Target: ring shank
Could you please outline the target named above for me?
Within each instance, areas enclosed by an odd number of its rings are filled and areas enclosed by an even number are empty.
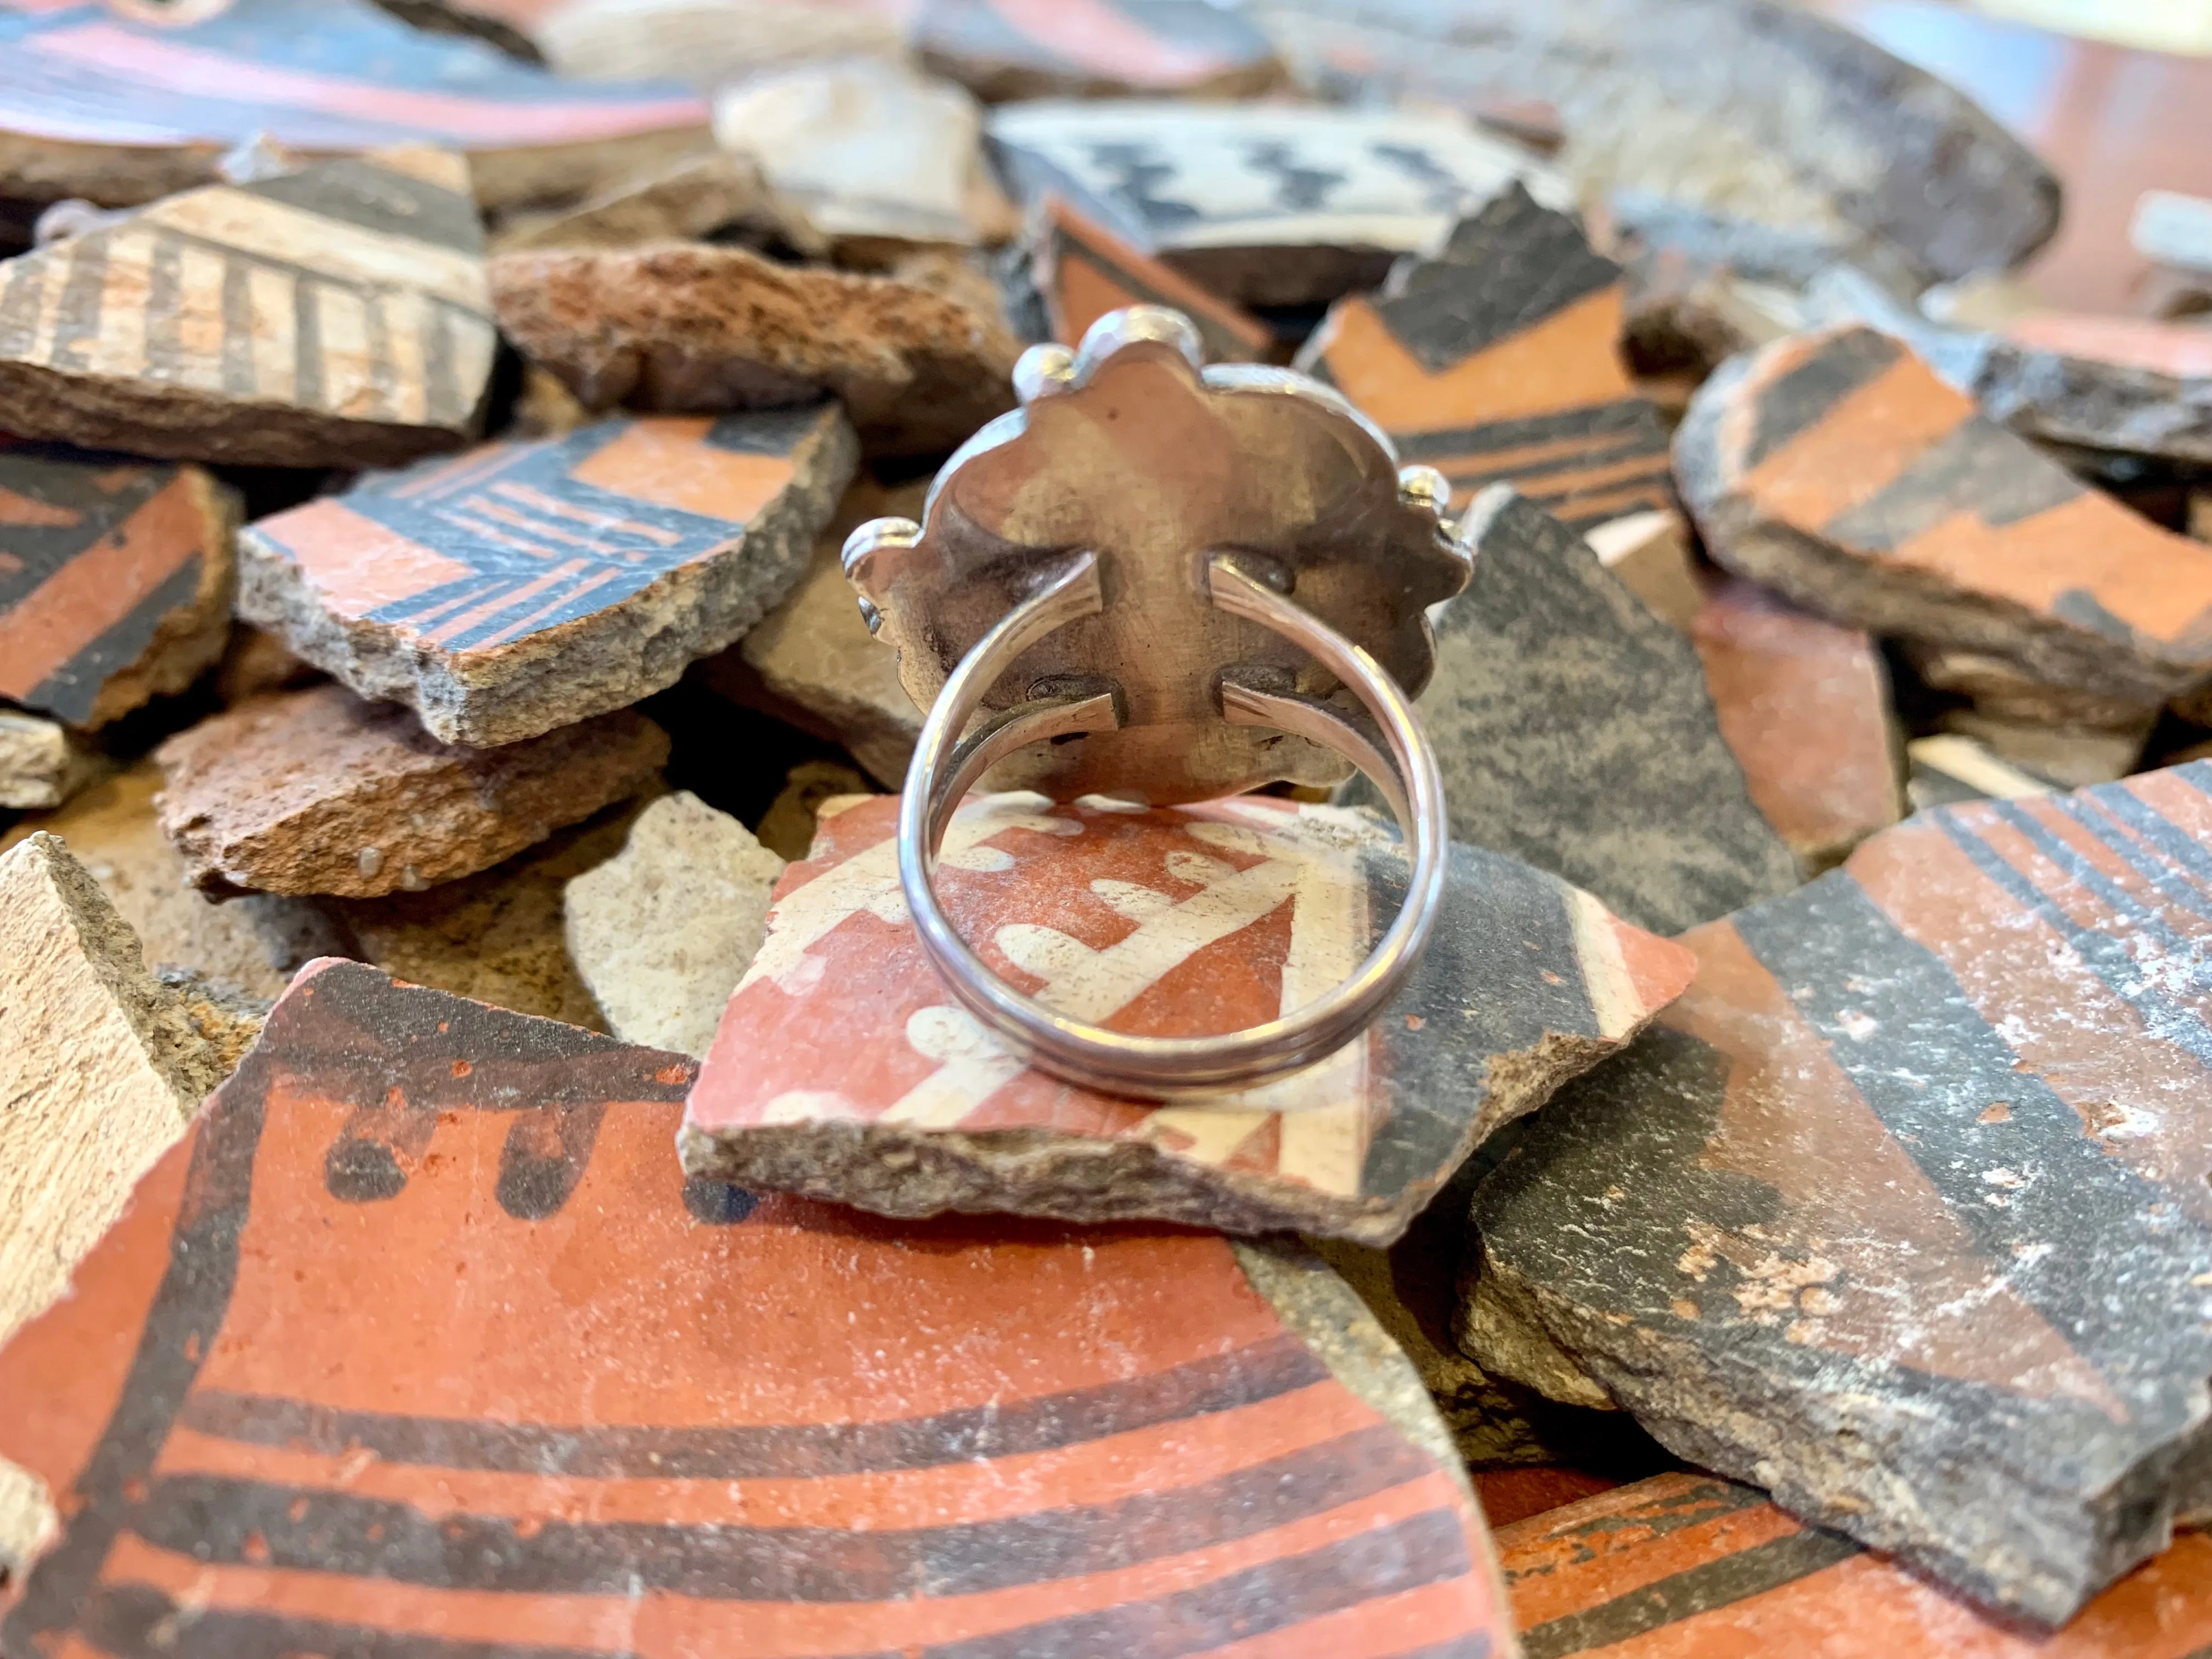
[[[1336,676],[1363,705],[1367,721],[1316,699],[1266,691],[1224,676],[1223,711],[1231,723],[1283,729],[1342,754],[1373,779],[1397,813],[1413,862],[1404,900],[1390,927],[1355,973],[1323,996],[1276,1019],[1228,1034],[1176,1038],[1128,1035],[1070,1018],[1003,983],[951,925],[933,893],[937,855],[946,825],[972,783],[995,761],[1024,744],[1065,733],[1112,728],[1119,720],[1112,696],[1041,699],[1001,715],[963,739],[962,734],[992,687],[1021,653],[1064,623],[1103,608],[1097,560],[1087,553],[1000,621],[953,671],[926,721],[906,779],[897,837],[901,885],[923,948],[957,1000],[1033,1066],[1083,1086],[1143,1099],[1186,1099],[1261,1086],[1324,1060],[1366,1028],[1402,986],[1425,945],[1441,902],[1449,845],[1442,786],[1435,758],[1407,696],[1371,655],[1217,555],[1206,566],[1211,601],[1299,645]]]

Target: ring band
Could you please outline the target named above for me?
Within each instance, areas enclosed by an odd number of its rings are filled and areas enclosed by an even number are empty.
[[[1395,811],[1411,855],[1412,872],[1399,913],[1360,968],[1323,996],[1274,1020],[1227,1034],[1176,1038],[1131,1035],[1071,1019],[1004,983],[951,924],[933,891],[938,853],[946,825],[970,787],[998,759],[1030,743],[1120,725],[1113,693],[1038,698],[994,715],[974,732],[962,735],[995,684],[1020,655],[1063,626],[1103,608],[1097,557],[1079,553],[999,621],[957,665],[929,710],[906,778],[896,841],[904,899],[926,953],[957,1000],[1030,1065],[1084,1087],[1138,1098],[1172,1101],[1259,1087],[1321,1061],[1366,1029],[1401,988],[1424,950],[1440,908],[1449,855],[1448,825],[1439,768],[1407,696],[1373,655],[1218,554],[1206,562],[1206,597],[1214,607],[1253,622],[1303,648],[1339,679],[1364,708],[1366,720],[1319,699],[1274,692],[1224,674],[1219,684],[1223,714],[1231,724],[1277,728],[1332,750],[1368,774]]]

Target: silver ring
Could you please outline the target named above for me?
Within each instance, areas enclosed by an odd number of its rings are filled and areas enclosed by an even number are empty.
[[[1029,1063],[1078,1085],[1119,1095],[1168,1101],[1258,1087],[1324,1060],[1367,1028],[1403,985],[1431,935],[1444,887],[1449,836],[1439,771],[1411,702],[1434,662],[1425,609],[1458,591],[1469,568],[1443,519],[1444,482],[1427,468],[1398,469],[1387,439],[1328,388],[1289,371],[1200,365],[1195,331],[1176,312],[1139,307],[1101,319],[1078,349],[1033,347],[1016,373],[1024,407],[976,434],[938,475],[921,523],[880,519],[854,532],[844,556],[870,626],[900,647],[902,680],[927,714],[906,780],[896,837],[902,888],[922,947],[956,1000]],[[945,828],[969,788],[1001,762],[1056,799],[1114,793],[1161,805],[1216,798],[1279,779],[1331,781],[1347,761],[1370,776],[1398,816],[1412,865],[1400,911],[1361,967],[1322,997],[1277,1019],[1233,1032],[1193,1037],[1138,1036],[1073,1019],[1005,984],[949,921],[933,889]]]

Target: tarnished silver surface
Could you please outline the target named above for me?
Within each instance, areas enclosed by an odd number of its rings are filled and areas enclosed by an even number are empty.
[[[902,886],[923,947],[958,1000],[1032,1063],[1088,1087],[1171,1100],[1254,1087],[1322,1060],[1368,1026],[1405,981],[1425,943],[1442,892],[1449,848],[1441,779],[1410,702],[1434,663],[1425,608],[1459,591],[1468,566],[1439,519],[1446,495],[1429,468],[1397,470],[1387,439],[1327,388],[1289,372],[1232,365],[1200,371],[1195,333],[1177,313],[1139,307],[1100,319],[1079,349],[1035,347],[1016,372],[1024,408],[985,428],[949,461],[931,490],[922,521],[875,520],[848,540],[845,564],[872,628],[900,648],[902,683],[927,715],[905,785],[898,838]],[[1310,1005],[1243,1031],[1190,1038],[1137,1037],[1075,1021],[1005,985],[951,925],[933,891],[938,845],[961,796],[993,766],[1062,800],[1093,792],[1169,805],[1216,798],[1278,779],[1333,781],[1351,762],[1370,775],[1398,812],[1413,864],[1404,903],[1358,971]]]

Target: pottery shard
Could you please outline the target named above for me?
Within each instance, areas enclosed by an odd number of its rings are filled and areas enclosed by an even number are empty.
[[[854,465],[852,433],[834,406],[817,406],[720,418],[610,419],[554,439],[495,442],[456,459],[368,479],[350,489],[259,520],[242,535],[240,611],[363,696],[406,702],[440,741],[481,747],[514,743],[625,706],[676,681],[690,660],[729,646],[782,597],[803,571],[816,530],[830,517]]]
[[[1808,868],[1817,872],[1834,865],[1866,836],[1898,821],[1904,813],[1900,739],[1890,704],[1888,676],[1878,647],[1866,633],[1826,621],[1739,577],[1713,580],[1691,628],[1723,736],[1743,769],[1753,800]]]
[[[165,742],[155,753],[166,781],[157,807],[163,831],[183,854],[194,885],[218,897],[251,891],[368,897],[422,888],[484,869],[646,786],[668,756],[666,735],[634,710],[623,709],[512,744],[483,750],[440,744],[404,707],[366,702],[340,685],[327,684],[253,702],[209,719]]]
[[[787,1655],[794,1629],[820,1652],[1170,1656],[1267,1639],[1300,1650],[1513,1653],[1485,1528],[1415,1379],[1338,1280],[1309,1258],[1178,1230],[885,1223],[685,1176],[667,1155],[692,1062],[326,962],[310,969],[273,1012],[255,1051],[137,1191],[128,1217],[79,1268],[76,1293],[0,1352],[0,1451],[71,1504],[13,1604],[11,1641],[157,1646],[144,1632],[184,1627],[222,1654],[465,1644],[521,1650]]]
[[[482,234],[465,160],[452,152],[410,148],[322,163],[249,183],[212,185],[165,199],[113,224],[0,263],[0,398],[10,428],[27,435],[200,460],[302,466],[392,465],[464,443],[478,418],[496,343],[484,284]]]
[[[1056,194],[1133,245],[1220,296],[1246,305],[1318,303],[1377,283],[1396,254],[1432,249],[1444,240],[1464,204],[1488,202],[1517,179],[1549,206],[1571,208],[1574,197],[1564,179],[1529,153],[1445,114],[1271,103],[1209,104],[1141,100],[1042,100],[1001,106],[990,115],[990,136],[1025,204]]]
[[[1164,305],[1182,312],[1196,326],[1206,357],[1212,362],[1265,362],[1273,354],[1273,336],[1259,318],[1208,292],[1054,196],[1047,194],[1032,210],[1024,239],[1030,276],[1051,338],[1076,346],[1093,321],[1110,312],[1137,305]]]
[[[1620,1045],[1682,986],[1687,962],[1674,947],[1619,922],[1586,894],[1497,854],[1456,848],[1438,930],[1409,987],[1367,1033],[1320,1066],[1269,1088],[1159,1109],[1093,1093],[1031,1071],[949,999],[899,908],[893,797],[826,805],[811,859],[785,873],[763,946],[732,1000],[690,1103],[680,1146],[687,1169],[898,1215],[994,1210],[1093,1222],[1152,1218],[1247,1232],[1290,1228],[1380,1244],[1394,1239],[1479,1142]],[[1093,799],[1058,808],[1030,793],[974,796],[951,823],[938,889],[966,936],[986,941],[1013,981],[1073,1018],[1163,1036],[1231,1030],[1277,1018],[1347,978],[1368,953],[1407,877],[1402,848],[1364,814],[1249,798],[1165,811]]]
[[[622,854],[569,882],[563,897],[568,949],[616,1036],[703,1058],[726,1002],[763,937],[770,894],[786,861],[763,846],[742,823],[684,792],[659,799],[636,818]]]
[[[695,240],[716,233],[817,255],[827,247],[795,206],[775,197],[756,165],[745,157],[714,151],[629,177],[566,212],[548,215],[518,224],[493,240],[498,253],[548,247],[622,249],[661,241]]]
[[[1584,191],[1631,189],[1709,217],[1737,219],[1753,234],[1742,252],[1790,241],[1808,250],[1800,280],[1829,259],[1864,251],[1909,260],[1926,281],[2015,265],[2049,238],[2059,222],[2059,184],[2029,149],[1964,94],[1826,15],[1768,0],[1688,0],[1659,8],[1634,0],[1570,0],[1534,7],[1516,0],[1259,0],[1252,9],[1303,83],[1474,108],[1502,86],[1553,104],[1570,137],[1560,161]]]
[[[1705,598],[1701,569],[1691,546],[1692,534],[1683,515],[1669,507],[1613,517],[1585,531],[1584,538],[1603,567],[1640,599],[1652,613],[1685,634],[1691,631]]]
[[[138,1176],[182,1133],[188,1114],[223,1075],[216,1054],[185,1016],[179,999],[148,973],[137,938],[65,846],[52,836],[35,833],[0,855],[0,1341],[64,1293],[75,1263],[117,1217]]]
[[[771,72],[817,63],[879,57],[902,61],[908,54],[896,10],[906,0],[862,0],[862,3],[792,4],[787,0],[553,0],[543,5],[531,0],[538,11],[532,31],[559,71],[580,80],[672,79],[706,88],[731,86]]]
[[[1477,552],[1469,586],[1434,614],[1438,668],[1418,706],[1440,761],[1454,838],[1513,854],[1573,881],[1636,925],[1670,933],[1797,884],[1797,860],[1754,805],[1741,768],[1724,738],[1696,650],[1604,569],[1586,544],[1540,510],[1499,485],[1470,506],[1462,533]]]
[[[0,707],[0,808],[42,809],[58,806],[99,774],[101,763],[97,754],[83,747],[67,727],[57,721]]]
[[[680,412],[787,405],[833,393],[843,402],[868,451],[928,454],[951,449],[1013,402],[1009,375],[1021,349],[988,278],[939,255],[883,276],[779,264],[739,247],[671,245],[617,252],[551,250],[503,255],[493,262],[493,297],[501,328],[526,355],[559,376],[587,406]]]
[[[1526,1651],[1567,1659],[1589,1652],[1613,1659],[1672,1659],[1680,1654],[1810,1653],[1829,1659],[2028,1659],[2061,1650],[2071,1659],[2142,1659],[2152,1654],[2197,1652],[2212,1637],[2212,1536],[2184,1534],[2160,1557],[2087,1605],[2056,1639],[1938,1593],[1902,1565],[1864,1553],[1842,1535],[1802,1525],[1756,1490],[1696,1474],[1664,1474],[1501,1528],[1496,1535]]]
[[[1248,96],[1272,89],[1284,79],[1284,70],[1267,37],[1241,9],[1206,0],[1097,0],[1073,27],[1066,15],[998,0],[922,0],[908,27],[926,63],[993,102],[1055,95],[1104,97],[1164,94],[1218,97]]]
[[[1841,1529],[1997,1607],[2054,1623],[2166,1542],[2176,1521],[2212,1512],[2212,1158],[2204,1073],[2212,1055],[2195,1011],[2212,924],[2201,896],[2212,850],[2212,767],[2201,763],[2069,794],[1995,800],[1929,811],[1863,843],[1842,868],[1795,893],[1684,935],[1700,959],[1694,987],[1628,1054],[1559,1099],[1479,1188],[1473,1211],[1481,1257],[1462,1334],[1479,1361],[1548,1390],[1551,1382],[1516,1358],[1547,1351],[1695,1464],[1761,1481],[1796,1515]]]
[[[43,200],[79,196],[108,206],[138,204],[215,181],[224,154],[258,136],[290,149],[322,157],[396,143],[437,144],[468,153],[477,196],[489,208],[576,197],[624,170],[698,146],[704,136],[705,106],[680,85],[577,85],[511,60],[483,42],[416,30],[362,0],[238,0],[172,13],[118,13],[94,3],[0,9],[0,196]],[[250,282],[257,315],[270,270]]]
[[[1637,394],[1621,357],[1624,287],[1621,268],[1594,252],[1573,217],[1540,204],[1516,181],[1453,231],[1436,257],[1401,261],[1379,294],[1340,299],[1299,353],[1298,365],[1340,390],[1389,434],[1401,461],[1437,466],[1450,483],[1458,506],[1491,483],[1513,483],[1529,500],[1578,531],[1623,516],[1671,508],[1665,429],[1650,402]]]
[[[2022,439],[1990,421],[1895,338],[1848,325],[1793,336],[1724,367],[1698,392],[1675,441],[1676,478],[1711,554],[1721,563],[1834,619],[1931,646],[1975,651],[2005,659],[2029,678],[2063,689],[2151,705],[2175,698],[2199,707],[2212,666],[2212,548],[2160,528],[2080,482]]]
[[[235,495],[197,466],[156,466],[57,445],[23,443],[0,434],[0,696],[84,728],[98,726],[160,695],[180,691],[223,651],[234,583]]]

